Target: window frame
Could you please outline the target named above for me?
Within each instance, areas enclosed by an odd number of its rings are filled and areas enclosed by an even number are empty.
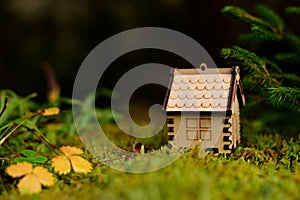
[[[212,140],[211,121],[211,117],[187,117],[186,120],[186,136],[187,140]],[[196,131],[195,137],[191,137],[191,133],[188,132],[192,132]],[[196,122],[197,126],[192,125]],[[204,133],[206,133],[206,134],[204,137]],[[206,124],[210,124],[208,125],[204,125]],[[206,122],[203,121],[205,120]],[[208,119],[208,123],[207,122]],[[208,133],[208,137],[207,135]]]

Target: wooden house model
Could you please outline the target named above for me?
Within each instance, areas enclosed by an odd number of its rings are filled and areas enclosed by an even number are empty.
[[[239,71],[239,67],[227,68],[207,68],[204,64],[198,69],[173,69],[171,73],[170,86],[165,99],[165,107],[167,114],[168,132],[169,142],[172,142],[175,146],[182,147],[192,147],[200,143],[202,148],[207,151],[213,151],[217,153],[230,153],[240,141],[240,119],[239,115],[241,107],[245,104],[245,100],[241,84]]]

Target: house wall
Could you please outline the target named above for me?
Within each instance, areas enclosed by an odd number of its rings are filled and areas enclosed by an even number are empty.
[[[203,150],[213,150],[220,153],[231,153],[233,149],[237,146],[240,141],[240,110],[237,98],[234,98],[233,104],[232,115],[226,117],[224,113],[211,114],[205,113],[196,114],[192,113],[185,114],[184,112],[182,115],[178,114],[168,115],[169,138],[169,142],[171,142],[175,145],[179,147],[194,147],[200,143]],[[202,120],[210,120],[211,125],[210,128],[194,128],[189,127],[188,122],[190,119],[194,120],[194,119],[198,120],[199,125]],[[203,131],[211,134],[201,134],[201,131]],[[191,131],[189,134],[189,129]]]
[[[224,128],[225,126],[229,127],[226,129],[228,132],[231,125],[230,121],[230,117],[226,117],[224,113],[200,113],[200,115],[195,113],[183,113],[182,115],[178,114],[168,115],[168,121],[173,123],[168,123],[169,131],[169,142],[171,142],[175,145],[181,147],[193,147],[201,143],[201,148],[205,150],[209,150],[213,148],[218,148],[218,152],[223,153],[229,153],[232,151],[229,149],[224,151],[224,144],[231,145],[231,141],[224,142],[224,136],[227,136],[227,139],[230,139],[231,133],[223,133]],[[198,128],[194,127],[195,122],[199,124]],[[210,121],[210,127],[207,127],[207,122]],[[224,125],[225,120],[228,123]],[[201,128],[201,124],[205,126]]]

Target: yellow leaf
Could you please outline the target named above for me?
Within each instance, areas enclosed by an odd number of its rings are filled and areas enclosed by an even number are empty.
[[[7,167],[6,171],[8,175],[14,178],[26,175],[27,174],[33,173],[32,172],[33,168],[31,163],[23,162],[22,163],[18,163],[10,166],[8,167]]]
[[[71,170],[71,166],[70,162],[67,157],[63,155],[61,155],[54,157],[52,160],[52,166],[56,172],[58,172],[60,174],[66,174],[70,172]]]
[[[46,169],[40,166],[38,166],[34,168],[33,172],[36,176],[41,184],[45,186],[52,186],[54,183],[54,177],[52,173],[51,173]]]
[[[74,147],[66,146],[64,146],[59,149],[64,153],[64,155],[60,155],[53,158],[52,161],[52,166],[57,173],[62,174],[66,174],[70,172],[72,167],[75,173],[86,173],[90,172],[92,168],[92,164],[90,162],[79,156],[74,156],[80,154],[84,153],[81,149]]]
[[[69,158],[72,164],[73,169],[75,173],[87,173],[91,171],[92,167],[91,163],[83,158],[78,156],[70,156]]]
[[[82,154],[84,152],[80,149],[75,147],[66,146],[64,146],[59,149],[67,156]]]
[[[9,175],[15,178],[17,177],[24,176],[24,177],[20,179],[19,183],[17,184],[18,190],[19,190],[21,194],[31,194],[38,193],[40,192],[42,188],[42,184],[46,186],[50,186],[54,184],[54,176],[46,169],[40,166],[38,166],[33,169],[32,164],[30,163],[25,162],[21,163],[18,163],[14,165],[9,166],[6,171],[8,175]]]
[[[28,174],[21,179],[17,185],[18,189],[19,190],[21,194],[32,194],[39,193],[41,190],[41,184],[38,179],[35,175],[31,173],[32,174]]]
[[[41,115],[46,116],[56,115],[59,114],[60,110],[59,108],[55,107],[49,107],[51,108],[47,108],[43,110],[42,109]]]

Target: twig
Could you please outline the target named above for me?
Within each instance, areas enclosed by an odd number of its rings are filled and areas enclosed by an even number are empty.
[[[4,136],[6,133],[7,132],[11,129],[9,128],[12,128],[14,125],[13,121],[9,126],[10,127],[7,127],[5,131],[1,134],[0,138],[1,140],[2,136]]]
[[[4,101],[4,105],[0,113],[0,117],[1,117],[6,109],[8,100],[8,97],[6,96]]]
[[[23,124],[28,120],[34,116],[38,115],[39,114],[41,113],[39,112],[35,112],[37,113],[34,113],[30,115],[23,120],[12,129],[5,137],[0,140],[0,146],[4,143],[7,138],[13,133]]]
[[[57,150],[55,146],[51,144],[45,136],[40,132],[33,131],[33,133],[43,141],[52,151],[58,155],[60,154],[55,150]]]
[[[94,162],[91,164],[96,165],[97,165],[102,163],[116,161],[117,160],[121,160],[126,159],[124,160],[137,157],[137,155],[129,156],[131,155],[126,155],[125,157],[113,158],[113,159],[98,161],[99,162]]]
[[[0,146],[4,143],[7,138],[21,126],[27,119],[28,118],[25,119],[16,126],[14,126],[16,127],[12,129],[5,137],[0,140]]]
[[[0,160],[4,160],[9,161],[12,159],[5,157],[0,157]]]

